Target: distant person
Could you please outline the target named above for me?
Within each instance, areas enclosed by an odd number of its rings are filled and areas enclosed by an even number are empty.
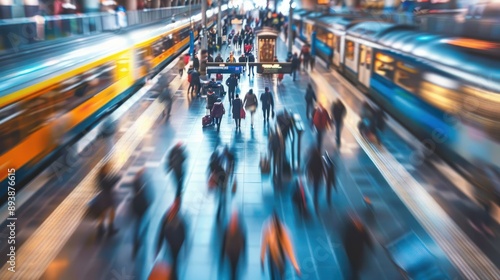
[[[216,102],[214,104],[211,111],[211,114],[217,127],[217,131],[220,131],[221,120],[223,116],[225,113],[225,109],[222,102],[221,98],[218,98]]]
[[[108,235],[113,235],[117,233],[118,229],[114,225],[115,214],[114,195],[114,187],[120,178],[112,173],[112,167],[110,162],[106,162],[101,168],[97,176],[98,180],[98,186],[101,191],[98,196],[99,204],[104,205],[103,210],[99,218],[97,230],[98,235],[100,236],[105,233],[104,222],[107,215],[105,214],[109,213],[109,217],[107,231],[108,229]]]
[[[184,168],[184,164],[187,159],[185,148],[183,144],[179,142],[171,149],[168,155],[167,162],[167,172],[173,171],[174,176],[177,186],[176,197],[180,197],[182,191],[184,180],[185,171]]]
[[[192,62],[193,60],[192,64],[195,70],[196,69],[198,72],[200,67],[200,62],[198,56],[197,58],[197,54],[196,53],[193,57]]]
[[[233,100],[232,105],[232,111],[233,117],[235,121],[236,128],[241,130],[241,119],[243,116],[241,115],[243,108],[242,100],[239,98],[239,94],[236,94],[236,98]]]
[[[270,91],[269,87],[265,87],[265,92],[261,94],[260,98],[262,110],[263,110],[263,114],[264,122],[269,121],[269,118],[271,111],[274,118],[274,101],[272,93]]]
[[[224,62],[223,57],[222,59],[221,53],[218,53],[217,57],[215,58],[215,62]]]
[[[324,174],[324,169],[322,157],[319,148],[314,148],[309,153],[310,157],[307,166],[307,173],[309,178],[313,183],[314,198],[313,201],[317,213],[319,204],[318,198],[319,194],[319,190]]]
[[[232,104],[234,97],[235,92],[238,85],[238,81],[235,76],[234,74],[231,74],[229,78],[226,80],[226,84],[228,88],[229,100],[230,105]]]
[[[332,113],[336,131],[336,143],[339,148],[341,145],[341,134],[343,126],[344,119],[346,114],[346,108],[344,104],[342,103],[340,99],[338,99],[332,104],[331,109]]]
[[[185,63],[183,58],[179,58],[178,63],[177,61],[177,66],[180,77],[182,78],[185,66]]]
[[[326,109],[320,104],[321,105],[318,105],[313,114],[313,124],[316,129],[317,133],[317,145],[319,150],[321,150],[322,146],[323,135],[327,129],[330,122],[330,117]]]
[[[316,95],[313,88],[311,84],[308,84],[308,85],[305,96],[306,106],[306,115],[309,120],[311,117],[311,115],[310,115],[313,110],[314,106],[314,104],[316,101],[317,100]]]
[[[251,115],[251,127],[253,130],[254,126],[254,115],[258,106],[258,101],[256,96],[253,92],[253,89],[250,89],[246,95],[245,94],[244,103],[245,110],[249,111]]]
[[[247,59],[249,63],[254,63],[255,61],[255,55],[254,57],[253,53],[249,52],[247,55]],[[250,78],[250,74],[251,75],[255,76],[254,71],[254,67],[253,65],[249,65],[249,71],[248,75]]]

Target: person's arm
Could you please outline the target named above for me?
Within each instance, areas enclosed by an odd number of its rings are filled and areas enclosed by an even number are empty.
[[[300,269],[293,250],[293,246],[286,230],[283,227],[282,233],[282,237],[281,237],[283,244],[283,248],[286,254],[288,254],[289,258],[297,273],[300,274]]]
[[[264,263],[269,240],[268,241],[268,237],[267,230],[268,232],[267,226],[264,227],[266,227],[263,232],[262,240],[261,245],[261,267],[263,270],[264,266]]]
[[[166,219],[166,215],[165,215],[162,220],[161,225],[160,231],[159,233],[157,247],[156,254],[157,256],[160,251],[164,240],[165,234],[165,229]]]

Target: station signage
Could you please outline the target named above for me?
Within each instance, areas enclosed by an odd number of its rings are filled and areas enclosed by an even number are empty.
[[[207,67],[206,69],[209,74],[215,73],[226,74],[241,74],[243,71],[243,67],[247,64],[245,63],[207,63]]]
[[[292,73],[292,68],[291,63],[257,63],[257,73],[262,74],[287,74]]]

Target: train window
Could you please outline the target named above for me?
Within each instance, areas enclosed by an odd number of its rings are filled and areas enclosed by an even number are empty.
[[[454,89],[450,89],[437,84],[433,82],[429,81],[428,82],[426,77],[422,82],[419,90],[421,98],[433,106],[442,110],[453,114],[456,113],[459,108],[459,103],[462,96]]]
[[[5,153],[19,143],[21,137],[20,132],[20,122],[21,108],[15,103],[4,107],[0,109],[0,135],[3,135],[0,138],[0,155]]]
[[[402,62],[398,62],[396,71],[395,76],[395,80],[396,84],[407,90],[411,92],[416,92],[419,82],[420,82],[419,73],[417,69],[410,65]]]
[[[379,75],[384,77],[392,81],[394,77],[394,60],[391,56],[385,55],[381,53],[377,53],[376,55],[374,71]]]
[[[364,66],[366,69],[370,69],[371,67],[371,48],[364,45],[361,45],[360,48],[360,58],[359,60],[360,66]]]
[[[347,40],[346,41],[346,58],[350,60],[354,60],[355,47],[355,43],[353,41]]]
[[[360,47],[360,58],[359,60],[360,66],[364,66],[366,61],[366,46],[362,45]]]

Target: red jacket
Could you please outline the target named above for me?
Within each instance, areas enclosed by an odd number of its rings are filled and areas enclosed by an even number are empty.
[[[213,106],[211,112],[212,117],[217,118],[221,118],[225,113],[225,109],[222,103],[223,102],[215,102]]]
[[[319,106],[319,107],[315,109],[313,116],[313,123],[317,130],[325,130],[330,122],[330,117],[327,111],[323,107]]]

